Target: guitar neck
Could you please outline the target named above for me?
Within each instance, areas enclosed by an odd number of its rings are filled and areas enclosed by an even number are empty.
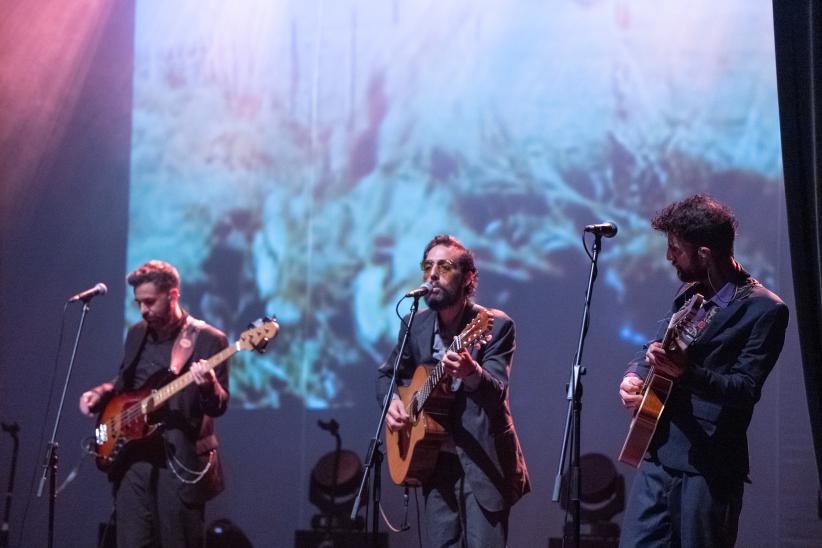
[[[428,398],[431,394],[442,381],[446,375],[442,360],[440,360],[438,364],[433,368],[426,381],[419,391],[414,395],[414,403],[417,410],[422,410]],[[458,352],[462,347],[461,337],[458,334],[454,339],[446,352],[451,351]]]
[[[160,407],[170,398],[185,388],[194,381],[194,376],[190,370],[173,381],[153,392],[141,401],[141,407],[146,414]],[[230,345],[207,360],[204,365],[207,371],[212,370],[225,361],[241,349],[239,340],[232,345]]]

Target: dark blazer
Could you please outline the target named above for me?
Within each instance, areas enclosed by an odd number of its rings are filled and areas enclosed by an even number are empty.
[[[227,410],[229,395],[228,362],[214,369],[218,379],[225,391],[224,398],[217,395],[205,398],[193,383],[169,399],[161,414],[164,427],[162,434],[165,444],[166,451],[186,467],[192,470],[202,470],[211,459],[210,469],[201,480],[192,484],[180,482],[180,498],[187,503],[203,503],[220,493],[224,488],[222,471],[217,449],[218,443],[214,428],[214,418],[223,414]],[[114,386],[114,394],[139,388],[132,385],[131,380],[148,332],[146,322],[140,322],[129,329],[125,343],[124,358]],[[226,336],[215,327],[202,323],[192,353],[180,373],[187,371],[193,361],[209,358],[228,346]],[[115,473],[113,480],[119,479]]]
[[[457,392],[448,424],[464,473],[477,499],[486,510],[499,511],[509,507],[530,490],[529,477],[510,411],[508,389],[515,343],[515,323],[501,310],[489,310],[495,315],[491,341],[480,349],[473,350],[472,355],[482,368],[480,384],[475,391],[469,392],[463,385]],[[398,383],[402,386],[408,385],[417,365],[436,363],[432,355],[436,312],[425,309],[416,316],[398,374]],[[398,343],[385,363],[378,369],[377,382],[378,401],[381,405],[389,386],[397,353],[405,330],[403,326],[398,339]],[[481,310],[478,305],[467,306],[461,325],[465,325]]]
[[[738,284],[737,295],[726,308],[719,307],[703,331],[688,348],[689,367],[676,382],[664,410],[648,454],[667,467],[689,473],[699,473],[710,479],[746,479],[749,471],[747,432],[755,404],[760,398],[763,385],[782,349],[789,315],[787,307],[780,298],[743,272]],[[635,372],[644,378],[649,368],[643,354],[630,364],[628,372]],[[675,299],[671,314],[679,309],[695,291],[694,286],[686,286]]]

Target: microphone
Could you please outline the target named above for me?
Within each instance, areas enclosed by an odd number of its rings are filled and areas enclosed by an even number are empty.
[[[590,232],[596,235],[603,236],[607,238],[611,238],[615,236],[618,231],[618,227],[613,221],[609,221],[609,222],[597,224],[591,224],[584,227],[584,232]]]
[[[412,297],[416,298],[421,297],[427,294],[431,291],[433,287],[430,282],[425,282],[420,286],[416,289],[413,290],[406,293],[404,297]]]
[[[71,297],[67,302],[71,303],[72,302],[81,301],[86,302],[90,300],[95,296],[100,295],[105,295],[107,292],[107,286],[103,283],[97,283],[94,287],[81,292]]]

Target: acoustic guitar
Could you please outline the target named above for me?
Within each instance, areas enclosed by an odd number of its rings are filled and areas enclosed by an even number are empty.
[[[446,422],[454,396],[451,386],[452,377],[446,374],[441,360],[436,366],[422,365],[417,367],[409,385],[398,389],[400,398],[411,420],[411,426],[395,432],[386,431],[386,442],[388,467],[392,480],[399,485],[420,485],[433,471],[442,443],[449,438]],[[483,308],[452,342],[448,350],[458,352],[462,349],[487,342],[494,320],[492,313]]]
[[[627,436],[619,456],[620,461],[638,468],[639,467],[655,433],[661,415],[674,384],[674,379],[660,372],[656,372],[652,366],[644,383],[641,403],[634,413]],[[703,305],[704,297],[696,292],[671,318],[662,341],[663,348],[670,352],[679,351],[683,353],[704,328],[704,325],[698,325],[695,319],[697,313]]]
[[[167,371],[161,371],[150,378],[141,389],[116,395],[109,400],[100,414],[95,432],[95,446],[96,462],[99,469],[107,472],[117,465],[126,449],[150,438],[160,427],[163,423],[154,420],[153,413],[158,410],[173,396],[191,384],[194,380],[193,374],[189,371],[163,386],[159,386],[171,373]],[[212,370],[240,350],[252,350],[262,353],[268,342],[276,336],[280,328],[276,319],[264,318],[256,321],[248,330],[243,332],[238,340],[208,359],[205,364],[206,371]]]

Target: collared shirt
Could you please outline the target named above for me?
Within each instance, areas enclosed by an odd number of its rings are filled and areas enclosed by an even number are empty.
[[[715,313],[719,310],[728,307],[736,297],[738,289],[738,285],[731,280],[724,285],[709,299],[699,309],[694,317],[695,324],[700,325],[700,329],[703,328],[705,323],[709,322]]]
[[[740,286],[732,280],[725,284],[709,299],[704,302],[694,317],[694,324],[699,325],[700,331],[708,323],[719,310],[726,308],[735,300]],[[629,367],[624,376],[631,376],[641,378],[643,377]],[[649,348],[647,344],[643,346],[643,352]]]
[[[716,294],[708,301],[721,308],[725,308],[731,304],[736,297],[739,286],[733,281],[728,281]]]

